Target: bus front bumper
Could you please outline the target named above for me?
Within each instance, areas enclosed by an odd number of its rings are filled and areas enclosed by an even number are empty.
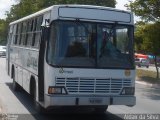
[[[134,106],[136,103],[136,97],[134,96],[77,96],[73,95],[75,96],[69,95],[46,95],[45,98],[45,108],[55,106],[96,106],[117,105],[121,105]]]

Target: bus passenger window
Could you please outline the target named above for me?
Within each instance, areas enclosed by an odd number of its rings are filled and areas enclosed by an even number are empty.
[[[22,23],[19,23],[18,26],[18,31],[17,36],[18,34],[17,40],[17,44],[20,44],[21,40],[21,36],[22,28]]]
[[[33,33],[32,29],[33,31],[33,24],[34,20],[29,20],[27,23],[27,27],[28,25],[27,29],[26,38],[24,42],[24,45],[27,45],[27,41],[30,40],[32,40]]]
[[[18,37],[17,33],[18,29],[16,28],[18,28],[18,24],[15,24],[13,29],[14,31],[13,35],[14,33],[14,37],[12,43],[13,44],[17,44],[17,37]]]
[[[43,18],[44,17],[40,16],[35,20],[36,25],[35,25],[34,38],[33,36],[32,46],[36,47],[37,49],[39,47],[39,43],[41,38],[41,26]]]
[[[22,26],[21,39],[19,43],[21,45],[23,45],[26,39],[26,35],[27,27],[27,22],[25,22],[27,21],[23,22]]]

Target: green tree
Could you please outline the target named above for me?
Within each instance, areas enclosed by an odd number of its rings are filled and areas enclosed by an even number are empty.
[[[7,34],[6,36],[7,32],[5,29],[6,21],[2,19],[0,19],[0,44],[5,45],[6,43]]]
[[[143,31],[145,28],[145,23],[140,21],[141,22],[137,22],[135,25],[135,31],[134,35],[135,47],[136,52],[141,53],[145,53],[145,52],[142,47],[143,39]]]
[[[102,6],[115,7],[116,1],[117,0],[41,0],[38,2],[42,5],[39,7],[44,8],[52,5],[61,4],[77,4],[92,5],[97,5]]]
[[[13,21],[21,18],[28,15],[33,13],[39,10],[40,9],[39,5],[40,7],[39,3],[40,4],[38,0],[20,0],[19,4],[14,5],[12,6],[10,11],[6,13],[7,17],[6,19],[9,21]]]
[[[160,55],[160,33],[159,35],[160,27],[160,0],[136,0],[134,1],[130,1],[130,4],[126,6],[131,10],[131,11],[135,13],[135,15],[140,16],[141,19],[146,22],[152,22],[152,24],[148,24],[144,25],[144,24],[136,30],[135,35],[135,40],[137,43],[136,45],[142,50],[149,53],[153,53],[155,56],[155,64],[157,72],[157,78],[159,78],[158,73],[157,63],[156,59],[157,55]]]
[[[160,0],[135,0],[134,2],[132,1],[131,0],[129,5],[127,5],[128,9],[132,9],[130,10],[132,11],[136,14],[134,15],[140,16],[142,20],[151,21],[160,21],[160,6],[159,8],[160,4]]]
[[[160,33],[159,35],[160,27],[160,22],[156,22],[155,24],[149,24],[145,25],[143,30],[141,31],[142,33],[143,40],[142,49],[149,53],[153,53],[155,56],[155,64],[157,72],[157,78],[159,78],[159,70],[157,66],[157,56],[160,55]]]

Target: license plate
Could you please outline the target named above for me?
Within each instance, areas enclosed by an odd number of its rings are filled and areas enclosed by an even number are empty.
[[[89,98],[89,103],[94,104],[98,104],[102,103],[102,99],[98,98]]]

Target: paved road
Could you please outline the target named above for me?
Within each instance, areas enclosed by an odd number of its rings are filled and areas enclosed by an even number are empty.
[[[81,114],[63,114],[65,113],[58,115],[41,115],[37,113],[33,107],[32,101],[27,93],[23,91],[21,92],[15,92],[13,91],[11,86],[12,80],[7,76],[5,66],[5,58],[0,58],[0,106],[1,107],[3,112],[9,114],[8,117],[14,118],[18,117],[18,120],[24,119],[25,120],[49,120],[54,118],[54,120],[76,120],[74,119],[82,120],[86,119],[91,120],[121,120],[124,116],[120,114],[137,114],[135,113],[142,114],[146,113],[151,114],[160,113],[160,106],[159,108],[160,102],[160,89],[157,89],[138,84],[136,84],[137,105],[133,107],[121,106],[109,106],[108,111],[105,115]],[[18,116],[16,115],[10,115],[13,114],[19,114]],[[160,120],[160,115],[159,118]]]

